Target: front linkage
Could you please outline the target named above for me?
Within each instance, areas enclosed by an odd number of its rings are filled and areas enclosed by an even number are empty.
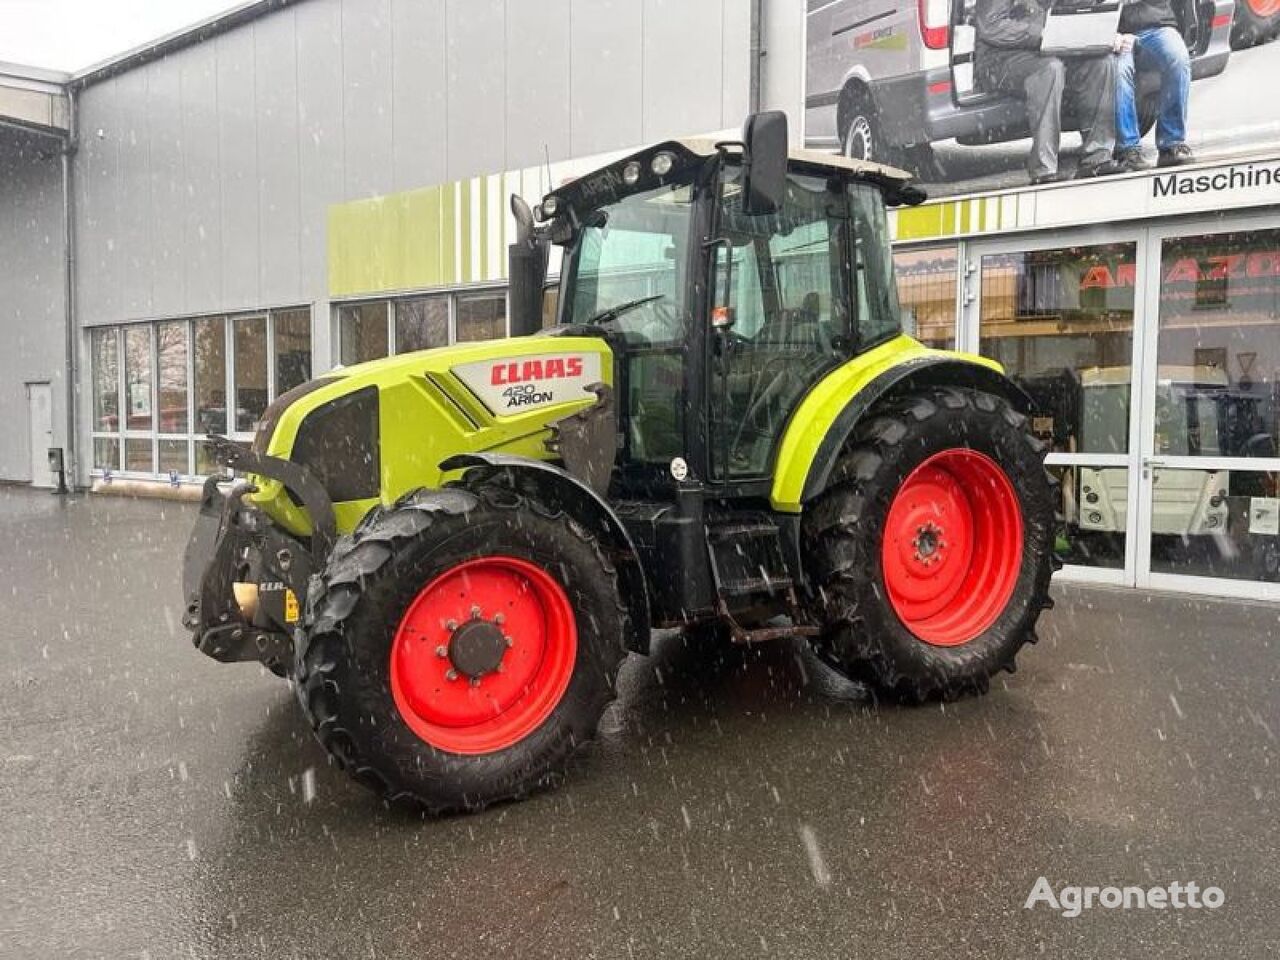
[[[337,537],[333,506],[323,487],[305,468],[288,461],[256,453],[249,447],[215,435],[207,438],[217,461],[234,470],[279,480],[307,509],[314,528],[309,544],[288,535],[256,508],[243,504],[243,498],[258,489],[250,482],[237,479],[225,496],[218,487],[226,478],[211,475],[203,486],[199,517],[184,556],[184,626],[193,631],[193,644],[203,653],[222,662],[259,661],[281,676],[290,671],[294,653],[292,633],[305,603],[307,586],[312,573],[322,567]]]

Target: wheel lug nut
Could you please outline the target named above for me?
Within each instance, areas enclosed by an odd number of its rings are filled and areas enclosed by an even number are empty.
[[[504,642],[507,647],[510,648],[514,646],[514,639],[509,636],[504,636]]]
[[[458,625],[457,621],[453,619],[449,619],[444,623],[447,630],[453,631],[457,629]]]
[[[481,608],[477,605],[473,605],[470,610],[471,617],[474,619],[480,618],[481,614]]]
[[[471,687],[476,688],[480,686],[480,678],[474,676],[470,681]]]
[[[458,678],[458,674],[456,670],[451,668],[446,671],[445,676],[446,680],[453,681]]]
[[[447,657],[448,650],[446,646],[442,644],[436,647],[435,652],[438,657],[443,658]]]
[[[495,625],[500,626],[505,623],[505,615],[501,613],[497,613],[494,618],[493,621]]]

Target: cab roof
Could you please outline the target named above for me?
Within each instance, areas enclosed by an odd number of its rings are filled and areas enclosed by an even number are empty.
[[[904,184],[913,179],[912,174],[896,167],[849,158],[838,154],[802,148],[789,148],[788,153],[788,162],[869,176],[873,179],[895,180]],[[718,141],[708,138],[686,138],[675,141],[691,153],[704,157],[715,155]]]
[[[717,145],[725,142],[706,138],[691,138],[664,141],[647,147],[567,182],[546,195],[542,206],[546,208],[550,198],[579,210],[589,209],[639,190],[665,182],[664,178],[650,173],[650,162],[660,153],[672,154],[677,169],[686,168],[718,154]],[[819,151],[791,148],[788,152],[788,164],[815,172],[857,177],[881,188],[889,204],[918,203],[924,199],[924,192],[910,185],[913,178],[907,171],[876,163],[862,161]],[[640,180],[625,181],[623,170],[632,165],[639,167]],[[547,216],[558,215],[548,208]]]

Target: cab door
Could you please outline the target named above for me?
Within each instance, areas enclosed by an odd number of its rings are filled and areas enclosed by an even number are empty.
[[[721,483],[765,478],[770,474],[774,451],[786,421],[805,392],[825,372],[847,357],[852,347],[849,260],[852,231],[846,194],[839,180],[792,173],[784,206],[775,216],[745,216],[741,211],[740,194],[730,188],[720,204],[714,273],[709,392],[710,419],[709,456],[712,478]]]

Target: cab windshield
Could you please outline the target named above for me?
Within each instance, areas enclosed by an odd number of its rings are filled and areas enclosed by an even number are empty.
[[[687,266],[687,250],[692,208],[692,187],[668,184],[630,195],[590,212],[569,254],[572,264],[566,275],[571,277],[564,319],[569,323],[602,325],[623,335],[629,344],[645,345],[678,341],[683,337],[684,319],[680,295]]]

